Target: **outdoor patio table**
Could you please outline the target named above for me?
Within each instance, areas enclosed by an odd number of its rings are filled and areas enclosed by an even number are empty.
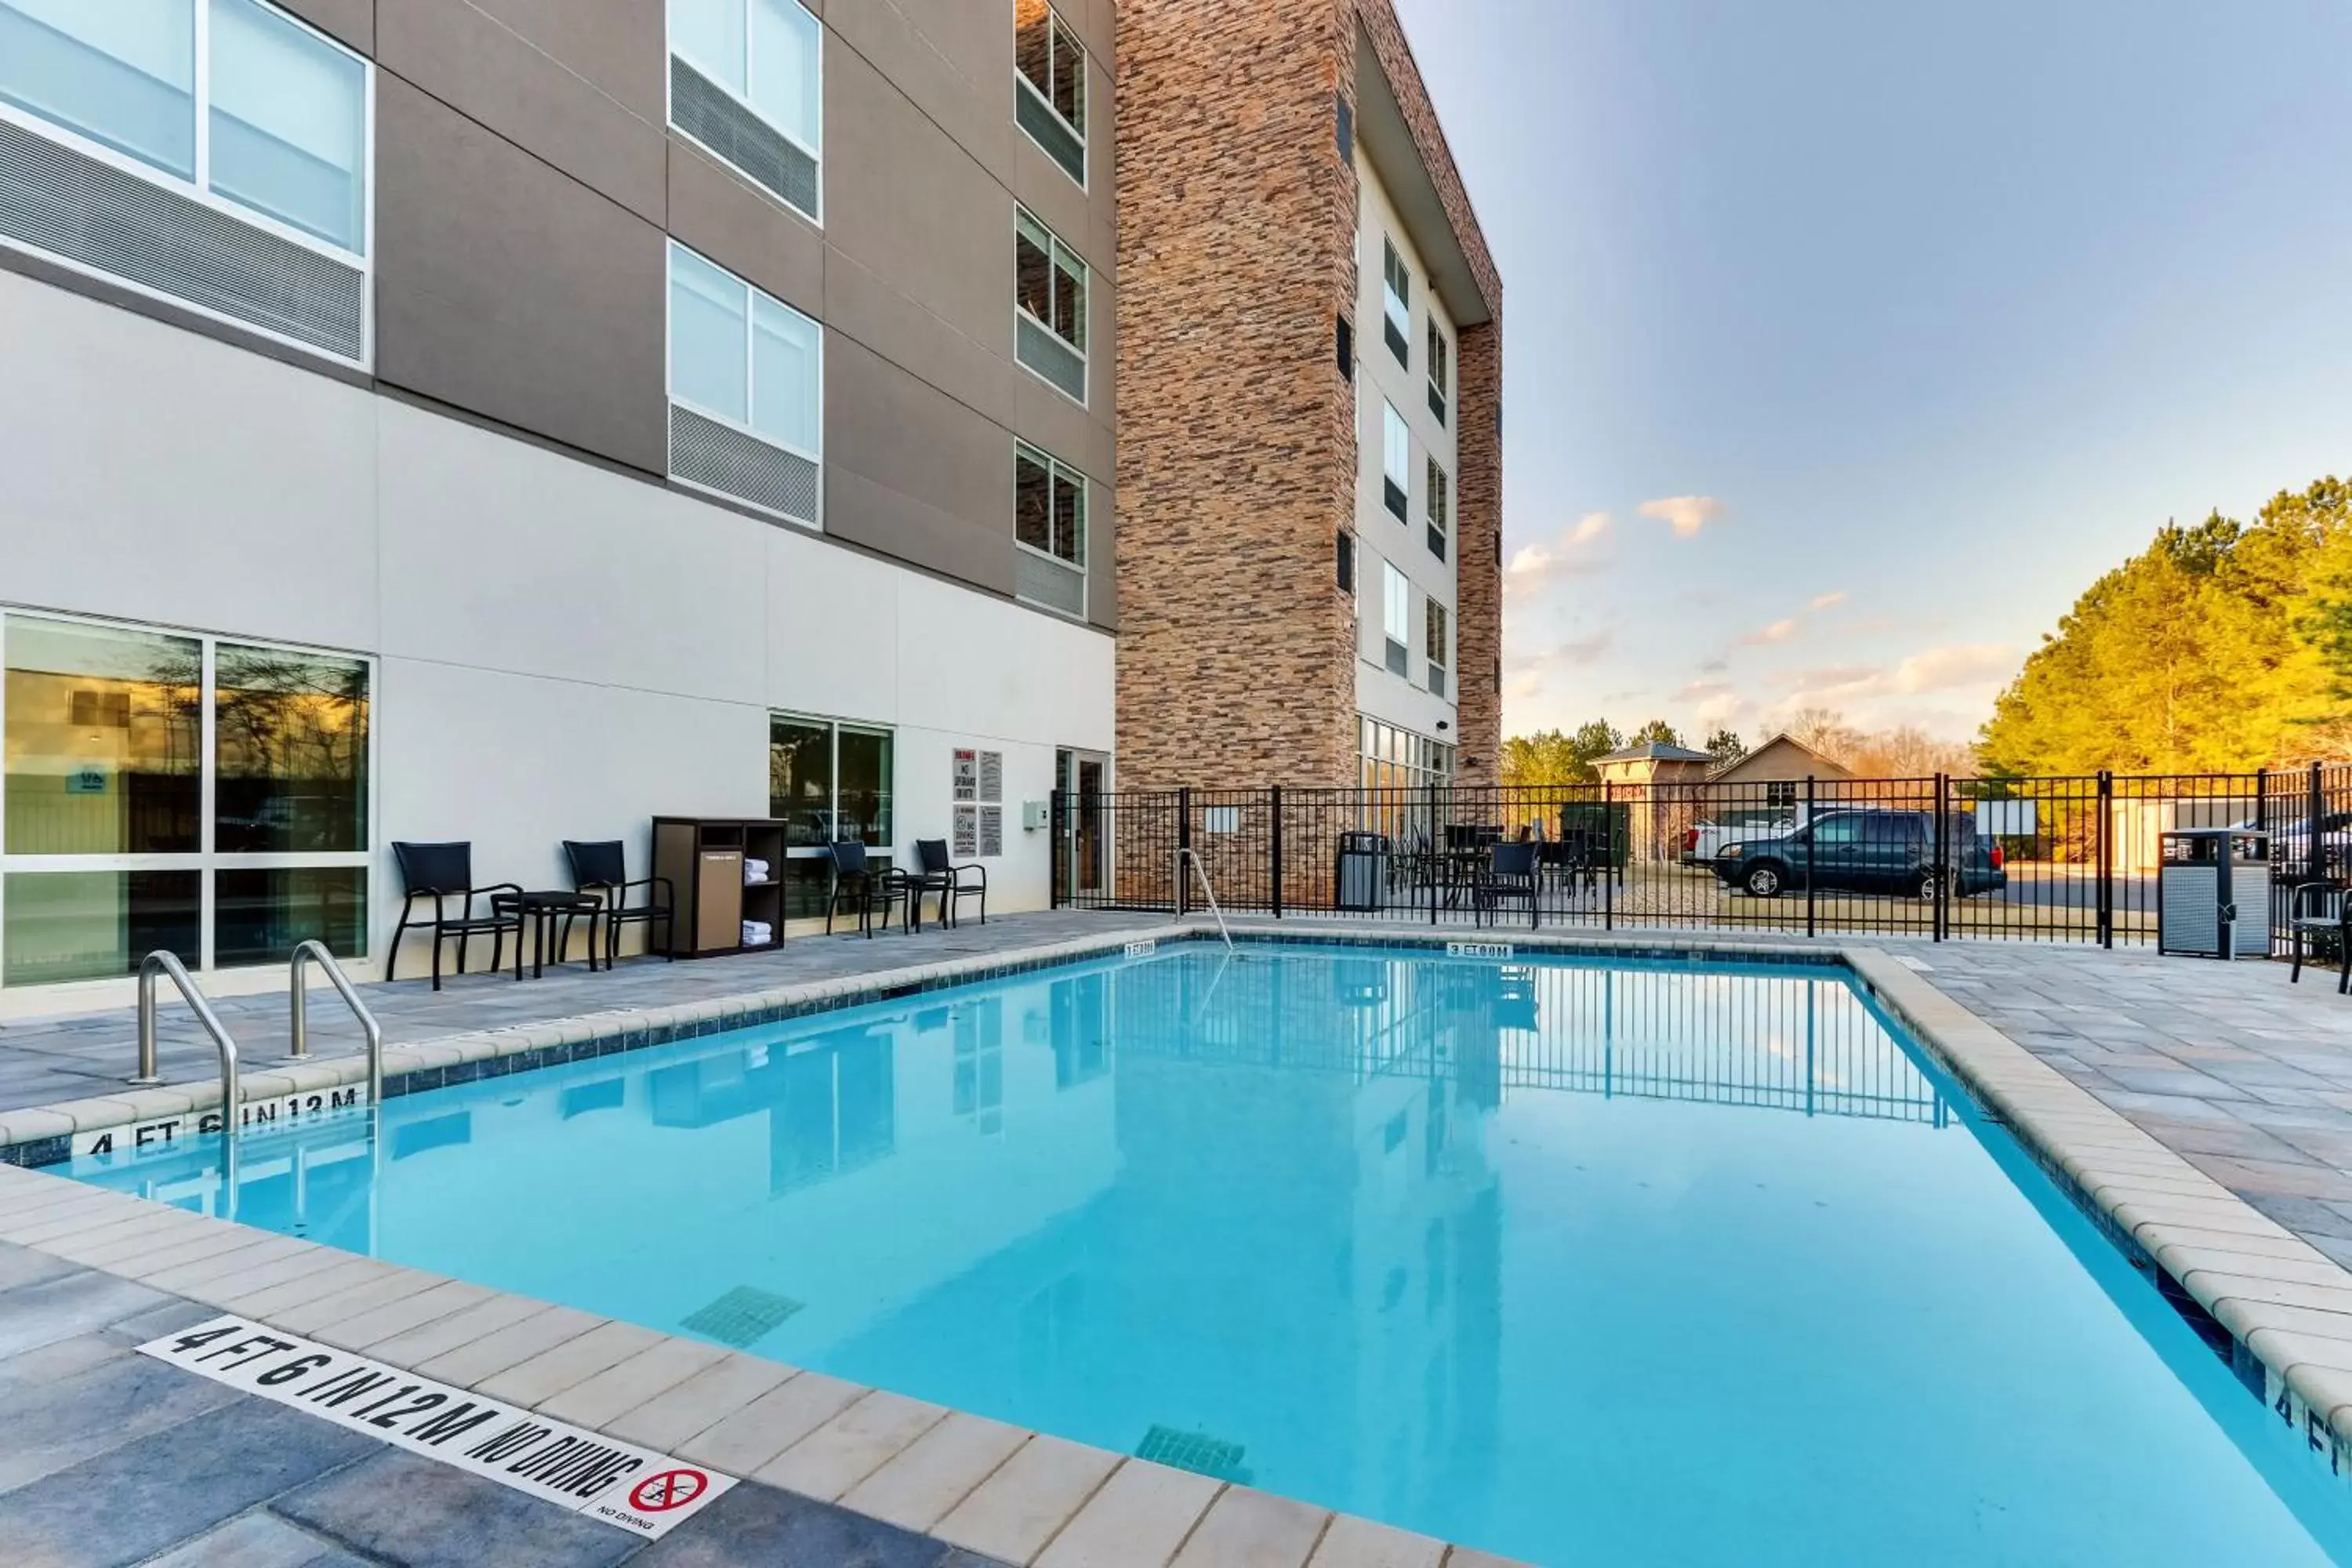
[[[599,968],[596,954],[596,922],[604,909],[603,901],[594,895],[569,889],[547,889],[497,895],[493,909],[515,911],[531,931],[532,976],[541,978],[551,942],[551,929],[555,921],[585,915],[590,924],[589,965],[593,973]],[[522,942],[519,934],[516,946],[515,978],[521,979]],[[567,962],[560,950],[552,962],[559,963]]]

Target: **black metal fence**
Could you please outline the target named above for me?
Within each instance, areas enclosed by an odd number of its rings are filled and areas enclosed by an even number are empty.
[[[1198,883],[1178,874],[1180,850],[1195,854],[1227,911],[1470,926],[1696,927],[1777,931],[2141,944],[2157,941],[2168,837],[2195,829],[2249,828],[2267,835],[2268,860],[2240,870],[2235,895],[2240,922],[2264,921],[2284,952],[2295,886],[2343,878],[2352,861],[2352,765],[2225,774],[1903,779],[1328,789],[1177,789],[1054,796],[1055,906],[1181,912],[1200,903]]]

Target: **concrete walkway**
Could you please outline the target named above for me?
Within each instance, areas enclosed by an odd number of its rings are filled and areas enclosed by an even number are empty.
[[[612,971],[591,973],[583,963],[549,968],[542,977],[514,981],[511,971],[447,978],[438,994],[423,979],[362,986],[361,992],[383,1029],[387,1045],[611,1011],[671,1005],[1026,948],[1127,929],[1166,926],[1167,915],[1058,911],[1001,916],[949,930],[928,924],[919,932],[794,938],[772,952],[696,961],[626,959]],[[0,1112],[120,1092],[136,1065],[135,1008],[0,1024]],[[289,1048],[286,994],[280,989],[258,995],[220,998],[215,1005],[249,1071],[275,1064]],[[192,1016],[167,988],[159,1017],[159,1065],[166,1083],[204,1082],[216,1074],[216,1053]],[[363,1038],[349,1011],[331,993],[314,989],[309,1009],[311,1054],[323,1058],[357,1053]]]

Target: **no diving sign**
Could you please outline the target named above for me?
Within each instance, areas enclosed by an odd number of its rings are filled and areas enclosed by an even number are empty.
[[[225,1316],[139,1347],[142,1353],[467,1471],[649,1539],[660,1537],[735,1485],[732,1478],[625,1444],[234,1316]]]

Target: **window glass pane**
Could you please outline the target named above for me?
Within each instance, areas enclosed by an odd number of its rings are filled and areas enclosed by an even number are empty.
[[[1046,0],[1015,0],[1014,11],[1016,68],[1048,102],[1052,100],[1051,59],[1053,40],[1053,17]]]
[[[211,0],[210,182],[215,192],[356,252],[364,245],[365,73],[363,63],[252,0]]]
[[[798,0],[751,0],[752,79],[748,98],[755,110],[813,150],[819,148],[822,131],[820,73],[822,31],[820,24]]]
[[[199,962],[200,872],[189,871],[11,873],[5,878],[5,923],[0,923],[0,984],[13,986],[111,977],[134,973],[148,952],[171,951],[193,969]]]
[[[216,967],[286,963],[299,942],[318,939],[340,959],[364,956],[367,923],[365,910],[366,870],[359,867],[222,870],[215,874],[215,960]]]
[[[670,37],[673,50],[688,58],[705,75],[740,95],[748,95],[744,0],[669,0]]]
[[[1054,81],[1050,98],[1055,108],[1070,125],[1083,136],[1085,130],[1086,59],[1084,50],[1075,33],[1056,17],[1054,23]]]
[[[1442,395],[1448,391],[1450,377],[1450,359],[1447,342],[1441,329],[1433,319],[1429,325],[1428,341],[1429,375],[1431,382]]]
[[[1053,321],[1053,270],[1050,237],[1024,214],[1018,220],[1016,238],[1016,299],[1019,306],[1042,321]]]
[[[234,853],[355,851],[367,848],[369,703],[366,665],[357,660],[222,644],[215,647],[215,849]]]
[[[1383,453],[1385,476],[1402,488],[1410,482],[1410,435],[1405,420],[1393,405],[1383,403]]]
[[[1050,552],[1053,547],[1052,478],[1045,463],[1024,450],[1016,454],[1016,482],[1015,509],[1016,538],[1023,543],[1038,550]]]
[[[0,0],[0,99],[188,180],[194,178],[194,9],[189,0]]]
[[[1425,656],[1429,662],[1442,666],[1450,662],[1447,612],[1444,606],[1434,599],[1428,599],[1425,608]]]
[[[202,647],[194,639],[13,616],[5,620],[5,849],[12,854],[194,853],[199,849]]]
[[[1406,578],[1394,565],[1384,563],[1384,632],[1389,638],[1401,643],[1410,641],[1410,588]]]
[[[671,249],[670,395],[737,423],[749,423],[746,353],[748,289],[742,282],[675,245]]]
[[[830,859],[823,857],[803,857],[787,859],[782,870],[784,884],[782,892],[784,920],[823,919],[825,914],[833,880]]]
[[[1083,479],[1068,470],[1056,468],[1054,480],[1054,553],[1064,560],[1079,564],[1084,563],[1084,523],[1085,509]]]
[[[1055,271],[1054,313],[1048,320],[1056,331],[1073,346],[1083,352],[1087,345],[1087,277],[1084,266],[1065,248],[1056,245],[1054,255]]]
[[[892,736],[888,733],[844,729],[839,733],[840,780],[839,806],[844,837],[856,837],[870,847],[888,847],[892,842]]]
[[[787,844],[800,847],[823,846],[834,840],[832,726],[822,722],[774,717],[771,728],[771,816],[786,824]]]
[[[762,294],[753,296],[753,384],[755,402],[751,424],[759,434],[814,454],[821,451],[820,329],[814,321]]]

